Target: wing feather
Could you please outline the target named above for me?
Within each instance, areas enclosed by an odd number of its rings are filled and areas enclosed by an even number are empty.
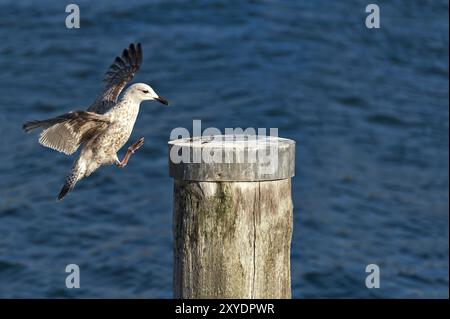
[[[24,124],[23,129],[28,132],[33,129],[40,127],[44,129],[41,134],[39,139],[39,143],[47,147],[58,151],[68,155],[73,154],[81,144],[90,139],[92,136],[97,134],[106,129],[111,122],[109,116],[101,115],[95,113],[82,111],[77,111],[75,112],[70,112],[54,118],[46,120],[29,122]]]
[[[115,105],[121,92],[128,82],[131,81],[139,69],[142,62],[142,48],[140,43],[135,44],[131,43],[128,48],[124,49],[120,57],[116,57],[112,65],[110,66],[103,79],[104,87],[98,97],[88,109],[90,111],[101,114],[105,112]]]

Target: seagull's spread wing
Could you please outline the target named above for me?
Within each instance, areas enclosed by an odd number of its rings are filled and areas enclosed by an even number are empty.
[[[129,47],[123,50],[121,57],[117,57],[106,73],[103,80],[104,84],[104,88],[96,100],[88,109],[88,111],[103,114],[113,106],[116,104],[119,95],[125,86],[134,76],[139,69],[142,61],[142,52],[141,44],[130,44]]]
[[[51,119],[39,121],[34,121],[28,122],[23,125],[23,129],[27,132],[37,128],[44,128],[39,139],[39,143],[50,148],[69,155],[75,152],[82,143],[88,140],[95,135],[106,129],[111,122],[108,116],[97,114],[92,112],[80,111],[75,111],[64,114]]]

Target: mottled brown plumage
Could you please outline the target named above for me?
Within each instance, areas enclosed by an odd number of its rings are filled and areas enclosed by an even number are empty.
[[[115,105],[122,90],[128,82],[132,80],[132,79],[139,69],[142,62],[142,52],[141,43],[136,44],[138,45],[130,44],[128,48],[124,50],[121,57],[117,57],[106,73],[103,80],[104,86],[94,103],[88,108],[88,111],[103,114]]]
[[[145,100],[156,100],[164,104],[168,105],[167,101],[156,94],[149,85],[142,83],[134,84],[128,88],[117,103],[118,98],[125,85],[132,79],[139,68],[142,61],[142,50],[140,44],[131,44],[128,49],[124,50],[121,57],[117,57],[106,74],[104,80],[105,86],[91,106],[85,111],[70,112],[50,119],[38,121],[31,121],[24,124],[23,129],[27,132],[37,128],[43,128],[39,141],[43,145],[68,155],[73,153],[83,144],[79,157],[75,162],[57,199],[62,199],[75,185],[79,180],[89,175],[101,166],[115,164],[120,167],[124,167],[127,163],[129,158],[143,143],[143,137],[129,147],[123,161],[119,160],[117,153],[129,139],[139,112],[140,103]]]

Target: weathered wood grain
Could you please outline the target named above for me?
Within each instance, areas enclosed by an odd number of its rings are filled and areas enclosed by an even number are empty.
[[[238,175],[240,167],[232,164],[220,167],[222,174],[218,181],[211,181],[211,171],[217,172],[217,163],[200,163],[193,165],[176,164],[171,166],[171,176],[175,177],[174,184],[173,214],[174,264],[173,290],[175,298],[291,298],[290,250],[293,222],[293,209],[291,195],[291,178],[293,174],[294,144],[291,140],[289,143],[283,142],[282,161],[292,161],[282,173],[276,171],[273,176],[283,176],[283,179],[266,180],[260,176],[245,173]],[[236,176],[240,176],[249,181],[221,181]]]

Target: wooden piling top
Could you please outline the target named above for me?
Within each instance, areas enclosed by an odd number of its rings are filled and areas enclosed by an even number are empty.
[[[169,142],[169,175],[177,180],[194,181],[209,181],[213,182],[230,181],[240,182],[245,181],[262,181],[286,179],[295,176],[295,141],[288,139],[270,136],[242,135],[211,135],[213,136],[178,139]]]

